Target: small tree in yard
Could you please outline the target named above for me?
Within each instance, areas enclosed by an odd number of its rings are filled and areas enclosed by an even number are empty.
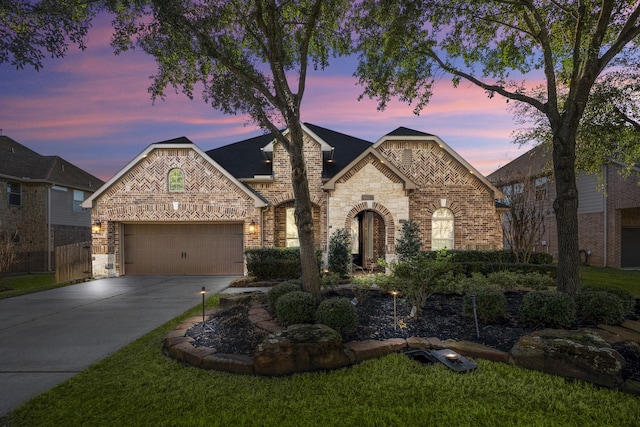
[[[350,236],[348,232],[344,229],[339,229],[331,235],[329,244],[328,265],[330,270],[342,277],[346,276],[350,273],[352,261],[349,242]]]
[[[438,283],[436,279],[451,270],[451,262],[452,255],[444,249],[437,252],[435,257],[420,256],[410,261],[396,264],[392,268],[394,274],[398,280],[398,290],[401,291],[416,308],[418,312],[423,309],[429,297],[438,291]]]
[[[544,235],[545,229],[545,200],[538,194],[536,194],[536,188],[531,183],[531,179],[525,179],[524,183],[518,184],[522,187],[517,191],[513,190],[507,196],[507,202],[509,206],[509,210],[506,214],[503,224],[503,232],[506,240],[514,254],[516,262],[521,263],[529,263],[532,254]]]
[[[422,242],[420,238],[420,231],[417,223],[413,220],[408,220],[402,226],[401,235],[397,240],[396,250],[398,255],[398,260],[401,262],[406,262],[414,260],[419,257],[422,246]]]
[[[14,236],[3,239],[0,239],[0,273],[5,273],[9,271],[15,262],[16,259],[15,248],[13,241]]]

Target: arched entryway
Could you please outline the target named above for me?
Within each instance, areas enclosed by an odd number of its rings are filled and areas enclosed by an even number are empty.
[[[394,237],[394,222],[390,213],[385,207],[374,202],[375,203],[362,203],[354,207],[349,213],[345,222],[345,229],[350,231],[353,260],[355,266],[368,270],[373,270],[377,268],[379,259],[386,260],[387,253],[391,252],[395,252]]]

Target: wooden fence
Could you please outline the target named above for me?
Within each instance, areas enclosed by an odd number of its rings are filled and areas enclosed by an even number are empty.
[[[62,283],[90,278],[92,274],[92,265],[91,242],[83,242],[57,247],[55,249],[55,263],[56,283]]]

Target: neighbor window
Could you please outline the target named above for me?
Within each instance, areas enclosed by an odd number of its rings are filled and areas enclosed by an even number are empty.
[[[286,247],[300,247],[297,227],[295,220],[295,208],[291,207],[286,209]]]
[[[73,211],[78,212],[84,211],[81,205],[84,199],[84,192],[79,190],[74,190],[73,195],[74,198],[73,203]]]
[[[21,204],[21,184],[14,182],[8,182],[7,185],[8,201],[9,205],[13,205],[20,206]]]
[[[452,210],[445,208],[440,208],[435,210],[432,217],[432,250],[438,250],[446,248],[450,249],[454,249],[454,216]]]
[[[172,169],[169,173],[169,192],[179,192],[184,191],[184,176],[182,170],[178,169]]]
[[[548,185],[547,177],[541,177],[536,179],[535,180],[535,190],[536,200],[540,200],[541,201],[546,199],[547,197],[547,183]]]

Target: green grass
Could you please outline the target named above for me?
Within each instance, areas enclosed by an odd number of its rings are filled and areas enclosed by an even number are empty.
[[[640,270],[621,270],[609,268],[595,267],[580,267],[580,275],[582,285],[586,285],[604,287],[613,287],[625,290],[633,294],[636,298],[640,298]]]
[[[161,349],[164,336],[184,317],[199,313],[197,308],[154,331],[57,387],[32,400],[0,421],[1,426],[318,426],[384,426],[407,425],[474,426],[634,426],[640,418],[640,398],[578,382],[569,382],[560,378],[503,364],[480,360],[476,371],[466,374],[453,373],[441,365],[424,365],[397,354],[365,362],[347,369],[274,378],[235,375],[185,366],[163,355]]]
[[[14,275],[0,276],[0,299],[8,298],[12,297],[46,290],[69,285],[70,283],[55,284],[55,273],[46,273],[44,274],[36,274]]]

